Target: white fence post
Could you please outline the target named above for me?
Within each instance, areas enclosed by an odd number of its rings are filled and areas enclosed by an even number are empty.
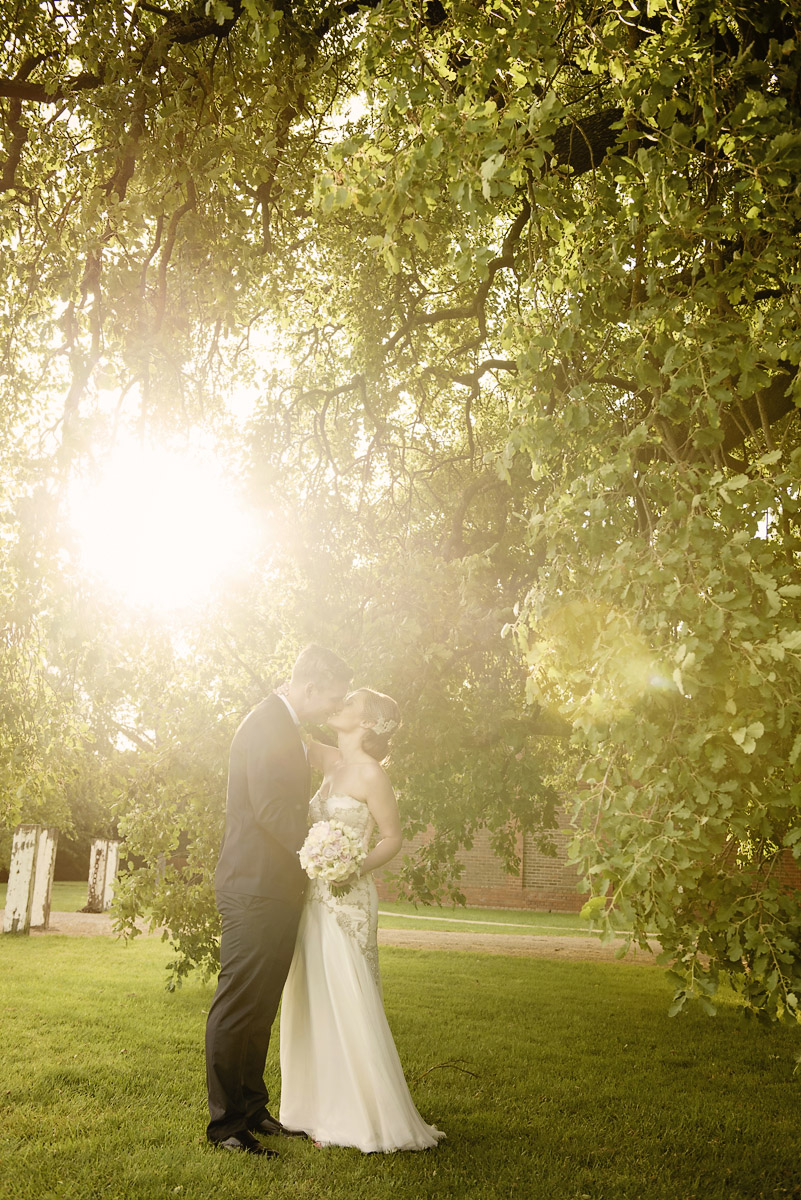
[[[37,854],[41,830],[38,825],[21,825],[14,831],[3,925],[3,933],[28,933],[30,928]]]
[[[101,838],[97,838],[91,844],[88,895],[87,905],[82,911],[100,913],[108,909],[112,901],[114,884],[119,862],[119,841]]]
[[[58,840],[58,830],[51,828],[42,828],[40,832],[35,866],[30,923],[31,928],[48,928],[50,915],[52,889]]]
[[[105,878],[103,894],[103,911],[109,910],[113,899],[114,886],[119,866],[120,841],[111,839],[108,843]]]

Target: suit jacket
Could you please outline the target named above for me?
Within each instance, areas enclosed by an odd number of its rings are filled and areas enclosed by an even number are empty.
[[[300,735],[285,704],[273,693],[259,703],[245,718],[237,730],[232,743],[229,764],[225,832],[215,877],[215,890],[301,902],[307,879],[296,855],[308,832],[308,809],[310,785],[310,770]]]

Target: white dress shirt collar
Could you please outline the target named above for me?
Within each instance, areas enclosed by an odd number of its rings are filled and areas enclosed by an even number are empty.
[[[300,724],[298,715],[288,699],[284,694],[277,692],[276,694],[285,705],[295,725],[299,728]]]

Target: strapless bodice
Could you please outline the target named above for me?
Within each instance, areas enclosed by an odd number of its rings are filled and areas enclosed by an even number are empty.
[[[344,793],[333,793],[323,796],[321,787],[310,802],[309,815],[312,823],[322,820],[337,820],[361,833],[366,846],[373,829],[374,821],[366,803]]]
[[[357,944],[366,957],[379,988],[380,984],[376,938],[377,922],[377,893],[372,877],[369,873],[360,879],[343,896],[332,892],[329,883],[320,877],[310,880],[307,890],[307,904],[322,906]],[[323,796],[321,787],[310,802],[309,815],[312,824],[322,820],[335,820],[357,831],[362,836],[364,848],[368,850],[375,823],[366,803],[344,793],[333,792]]]

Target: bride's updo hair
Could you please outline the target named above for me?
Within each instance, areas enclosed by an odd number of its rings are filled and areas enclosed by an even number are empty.
[[[400,711],[396,702],[389,696],[368,688],[359,688],[357,693],[363,697],[364,711],[364,720],[372,726],[365,729],[362,741],[362,748],[372,757],[381,763],[385,760],[389,751],[390,740],[400,724]]]

